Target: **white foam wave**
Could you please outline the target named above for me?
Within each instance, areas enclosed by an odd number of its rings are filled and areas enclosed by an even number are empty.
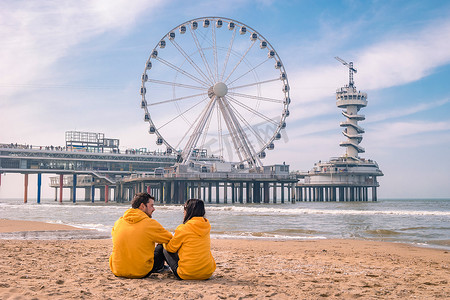
[[[308,214],[329,215],[394,215],[417,216],[446,216],[450,217],[450,212],[444,211],[419,211],[397,210],[386,210],[382,211],[370,210],[360,210],[338,209],[319,209],[297,208],[284,208],[264,207],[260,207],[224,206],[216,207],[210,206],[206,209],[212,212],[216,211],[219,212],[226,211],[245,214],[258,214],[265,215],[263,214],[294,215]]]
[[[270,240],[309,240],[326,239],[326,237],[322,236],[312,236],[308,237],[302,236],[297,236],[275,235],[266,235],[256,236],[250,233],[242,233],[238,234],[211,234],[211,238],[218,239],[241,239]]]
[[[82,224],[76,223],[64,222],[60,220],[47,220],[43,222],[55,224],[59,224],[71,226],[77,228],[94,230],[102,232],[110,232],[112,228],[111,226],[103,225],[105,224],[95,223],[80,223]]]

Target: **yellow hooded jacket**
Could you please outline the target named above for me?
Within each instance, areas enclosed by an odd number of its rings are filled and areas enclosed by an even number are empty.
[[[117,276],[131,278],[140,278],[145,276],[153,269],[154,257],[155,243],[167,243],[172,238],[172,234],[163,228],[161,224],[147,216],[147,214],[139,209],[130,208],[116,221],[112,231],[113,250],[109,260],[111,271]]]
[[[200,217],[193,217],[187,222],[178,226],[175,231],[174,236],[166,246],[166,250],[173,253],[178,251],[179,259],[177,272],[180,278],[187,280],[201,280],[208,279],[212,275],[216,268],[216,264],[210,250],[210,231],[211,227],[209,222],[206,218]]]

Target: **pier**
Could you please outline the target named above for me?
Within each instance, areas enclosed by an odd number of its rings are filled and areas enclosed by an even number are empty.
[[[149,133],[156,136],[156,145],[167,145],[166,151],[149,151],[143,148],[120,151],[118,139],[106,138],[103,133],[69,131],[65,133],[65,146],[36,146],[12,144],[0,144],[0,186],[2,173],[19,173],[24,175],[24,203],[28,198],[28,182],[30,174],[37,176],[37,203],[41,201],[42,174],[56,174],[50,180],[50,186],[55,189],[55,201],[63,202],[63,189],[70,189],[70,201],[76,202],[78,189],[84,189],[84,201],[95,202],[96,189],[100,191],[99,201],[123,203],[131,200],[136,192],[148,192],[155,196],[157,202],[168,204],[181,204],[190,198],[201,198],[207,203],[226,204],[273,203],[294,203],[298,201],[315,202],[377,201],[378,176],[384,176],[376,161],[358,156],[366,151],[360,144],[364,130],[357,122],[365,120],[365,116],[357,113],[367,105],[367,94],[356,90],[352,77],[356,71],[352,64],[336,58],[349,68],[349,84],[336,91],[336,103],[346,120],[340,124],[347,139],[339,144],[347,150],[341,157],[333,158],[326,162],[319,161],[309,172],[290,172],[287,164],[263,165],[262,160],[266,155],[265,149],[274,150],[273,141],[281,139],[281,131],[286,128],[287,107],[290,102],[288,89],[283,89],[283,98],[279,101],[283,106],[283,117],[270,139],[259,152],[255,150],[247,136],[246,129],[258,134],[256,130],[240,127],[236,116],[221,102],[226,101],[227,86],[218,83],[208,90],[211,106],[218,98],[221,105],[216,109],[223,110],[224,122],[230,126],[232,143],[240,159],[236,162],[227,162],[220,156],[208,155],[208,149],[197,146],[212,108],[189,138],[187,148],[182,150],[173,147],[163,139],[150,119],[149,112],[145,113],[145,121],[151,123]],[[141,88],[141,94],[143,98],[142,107],[146,108],[145,88]],[[220,139],[225,139],[221,132]]]
[[[170,173],[163,176],[146,176],[126,179],[118,183],[115,195],[116,202],[130,201],[135,193],[145,191],[155,196],[157,201],[168,204],[181,204],[190,198],[198,198],[203,200],[208,203],[224,204],[245,203],[280,203],[295,202],[295,185],[297,181],[295,177],[288,174],[262,174],[203,173],[193,174],[191,173]]]

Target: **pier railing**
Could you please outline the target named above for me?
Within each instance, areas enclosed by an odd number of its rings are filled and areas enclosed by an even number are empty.
[[[255,179],[291,179],[295,180],[297,176],[288,174],[269,174],[247,173],[224,173],[218,172],[212,173],[208,173],[172,173],[157,175],[159,174],[149,174],[141,173],[133,174],[129,177],[132,179],[137,178],[175,178],[200,179],[246,179],[250,180]]]

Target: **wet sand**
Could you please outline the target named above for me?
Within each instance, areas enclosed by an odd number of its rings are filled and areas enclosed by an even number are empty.
[[[108,260],[112,247],[111,239],[91,240],[0,240],[0,299],[122,299],[126,298],[147,299],[332,299],[445,299],[450,297],[450,253],[446,250],[422,248],[404,244],[356,240],[275,241],[259,240],[230,240],[220,239],[212,240],[212,251],[217,263],[217,269],[212,278],[206,281],[178,281],[170,272],[152,275],[144,279],[128,279],[115,277],[109,270]],[[33,230],[39,226],[39,230],[67,230],[69,226],[31,222],[0,220],[0,230],[12,229]]]

